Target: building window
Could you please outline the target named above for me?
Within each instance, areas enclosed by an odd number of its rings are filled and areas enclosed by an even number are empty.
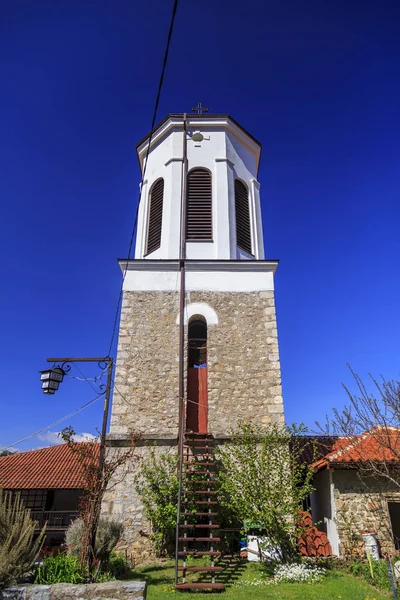
[[[164,180],[160,177],[153,185],[150,192],[149,205],[148,233],[146,254],[150,254],[159,248],[161,244],[162,222],[163,203],[164,185]]]
[[[212,181],[210,172],[203,168],[197,168],[192,170],[188,173],[187,188],[186,240],[191,241],[208,241],[212,240]]]
[[[241,180],[235,179],[235,201],[236,223],[237,246],[248,253],[252,255],[251,230],[250,217],[249,194],[248,188]]]
[[[17,492],[19,493],[22,501],[27,509],[31,509],[32,511],[45,510],[46,507],[47,491],[46,489],[24,489]]]

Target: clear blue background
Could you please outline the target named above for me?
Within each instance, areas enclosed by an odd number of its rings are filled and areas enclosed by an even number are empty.
[[[369,371],[397,379],[399,372],[399,275],[400,3],[396,0],[339,0],[335,2],[284,0],[180,0],[158,119],[170,112],[184,112],[200,99],[213,112],[228,112],[262,142],[261,187],[267,257],[281,259],[276,279],[276,296],[286,421],[304,421],[310,425],[347,400],[340,382],[351,383],[346,361],[364,378]],[[2,1],[0,5],[0,48],[1,348],[1,398],[0,445],[10,444],[66,414],[95,395],[86,383],[68,379],[53,398],[42,395],[37,373],[50,355],[101,355],[107,352],[121,278],[116,258],[126,255],[138,197],[139,173],[134,146],[149,130],[173,0]],[[79,432],[94,432],[101,419],[101,401],[70,421]],[[47,442],[37,438],[19,446],[27,449]]]

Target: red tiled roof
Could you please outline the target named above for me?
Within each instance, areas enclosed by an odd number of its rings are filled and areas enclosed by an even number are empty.
[[[54,446],[0,457],[0,488],[7,489],[54,489],[58,488],[67,489],[81,489],[85,487],[84,469],[80,457],[69,448],[67,444]],[[94,453],[98,456],[100,446],[96,443]]]
[[[358,436],[340,437],[336,440],[331,451],[322,458],[314,463],[313,466],[316,470],[331,466],[347,466],[368,461],[384,462],[399,462],[400,458],[400,429],[393,427],[375,427],[370,430]]]

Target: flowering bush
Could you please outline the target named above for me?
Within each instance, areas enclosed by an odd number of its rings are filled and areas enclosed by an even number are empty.
[[[274,579],[276,583],[285,583],[283,582],[292,583],[316,583],[322,581],[325,575],[326,570],[319,567],[311,567],[304,563],[293,563],[289,564],[282,564],[277,566],[274,572]]]

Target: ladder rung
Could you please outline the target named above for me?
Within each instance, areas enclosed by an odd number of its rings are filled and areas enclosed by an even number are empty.
[[[201,475],[209,475],[209,476],[217,474],[215,472],[207,471],[201,471],[191,470],[193,471],[187,470],[186,473],[186,475],[194,475],[192,474]]]
[[[211,438],[206,438],[202,437],[202,438],[193,439],[189,439],[185,438],[185,444],[195,444],[199,443],[210,444],[215,444],[215,440]]]
[[[190,516],[209,517],[217,516],[219,514],[216,512],[194,512],[196,513],[188,512],[185,512],[181,513],[182,518],[183,517]]]
[[[189,551],[179,551],[178,554],[180,556],[221,556],[221,552],[219,551],[207,551],[195,550],[191,550]]]
[[[198,464],[203,467],[206,466],[215,466],[215,463],[213,462],[204,462],[200,461],[196,464]],[[193,461],[183,461],[183,464],[192,465],[194,464]]]
[[[180,537],[177,539],[181,542],[185,542],[183,541],[190,542],[198,542],[196,541],[203,542],[209,542],[207,543],[220,542],[222,538],[216,537]]]
[[[217,491],[213,490],[208,491],[206,490],[184,490],[183,493],[186,494],[194,494],[198,495],[199,494],[214,495],[218,493]]]
[[[186,449],[190,449],[197,453],[199,453],[196,451],[203,450],[210,450],[210,446],[195,446],[195,447],[187,445],[184,445],[185,450]],[[204,453],[200,453],[198,454],[202,454]]]
[[[174,588],[178,590],[180,589],[184,590],[195,589],[224,589],[224,584],[220,583],[187,583],[183,584],[177,584]]]
[[[197,528],[210,529],[218,529],[221,527],[217,524],[180,524],[179,527],[183,529]]]
[[[200,572],[218,572],[222,571],[222,567],[217,566],[211,567],[185,567],[179,566],[178,569],[179,571]]]

